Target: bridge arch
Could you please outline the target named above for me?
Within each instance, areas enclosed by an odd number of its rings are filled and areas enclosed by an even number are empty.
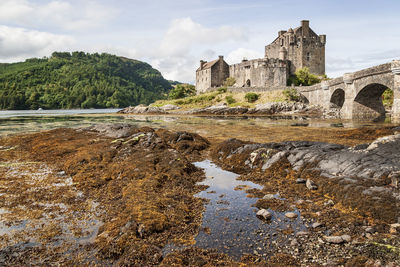
[[[353,112],[352,117],[356,119],[381,119],[385,118],[385,109],[382,100],[382,95],[385,90],[389,88],[387,85],[380,83],[372,83],[360,88],[360,89],[355,98],[353,104]]]
[[[341,109],[343,106],[345,99],[345,92],[343,89],[339,88],[337,88],[332,94],[330,98],[330,107],[332,108],[336,108]]]

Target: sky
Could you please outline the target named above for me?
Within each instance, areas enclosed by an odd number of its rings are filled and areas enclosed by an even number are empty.
[[[94,0],[0,0],[0,63],[23,61],[28,58],[50,56],[53,51],[66,51],[105,52],[148,62],[168,79],[192,83],[195,79],[195,72],[201,59],[209,61],[223,55],[229,64],[240,62],[244,57],[250,59],[264,57],[264,46],[272,42],[278,36],[278,31],[299,26],[302,19],[310,20],[310,27],[318,34],[327,34],[326,55],[326,70],[328,77],[337,77],[350,72],[400,58],[400,0],[394,0],[273,0]]]

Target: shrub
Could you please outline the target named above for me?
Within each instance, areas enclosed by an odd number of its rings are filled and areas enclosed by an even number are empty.
[[[227,92],[227,88],[225,87],[220,87],[222,88],[218,88],[217,92],[220,94],[225,93]]]
[[[258,100],[259,96],[259,94],[254,93],[250,92],[245,95],[245,100],[246,98],[247,102],[252,103]]]
[[[233,97],[232,95],[229,95],[225,97],[225,99],[228,104],[232,104],[236,102],[236,101]]]
[[[228,77],[224,82],[224,86],[226,87],[230,87],[234,85],[236,82],[235,78],[231,77]]]
[[[196,93],[195,87],[194,85],[186,84],[177,84],[169,93],[168,99],[177,99],[186,97],[190,96],[194,96]]]
[[[297,90],[293,88],[288,88],[283,91],[283,93],[287,101],[291,101],[298,102],[301,100],[301,97]]]
[[[301,85],[304,86],[308,86],[321,82],[321,80],[318,76],[311,73],[307,67],[303,67],[305,68],[299,69],[297,70],[294,75],[290,76],[287,82],[288,85],[292,85],[293,84],[297,86]]]
[[[393,103],[393,99],[394,99],[393,95],[393,91],[389,88],[385,90],[382,95],[382,101],[385,108],[390,109],[392,107]]]

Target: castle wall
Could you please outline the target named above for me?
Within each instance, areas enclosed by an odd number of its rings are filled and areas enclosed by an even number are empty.
[[[325,75],[325,44],[321,43],[318,36],[314,37],[315,36],[308,38],[304,38],[302,42],[302,63],[303,61],[302,67],[308,67],[311,73],[319,75]]]
[[[199,70],[196,73],[196,91],[200,93],[203,92],[204,92],[209,88],[211,87],[211,68],[207,68],[209,69]]]
[[[287,82],[289,70],[289,62],[277,59],[254,59],[256,60],[245,61],[241,63],[235,64],[230,66],[230,77],[235,78],[236,82],[234,86],[237,87],[270,87],[285,86]]]
[[[211,87],[217,87],[222,86],[225,81],[229,76],[229,66],[225,61],[221,59],[215,64],[211,67]]]

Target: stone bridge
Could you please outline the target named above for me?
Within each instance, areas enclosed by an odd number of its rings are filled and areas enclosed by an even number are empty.
[[[398,120],[400,117],[400,60],[394,60],[394,61],[352,73],[346,73],[341,77],[330,80],[324,81],[318,84],[308,87],[304,87],[298,88],[301,94],[305,96],[310,104],[320,105],[327,109],[332,108],[336,108],[340,109],[341,118],[346,119],[370,119],[381,118],[385,116],[385,109],[382,102],[382,94],[388,88],[392,89],[394,94],[394,100],[392,110],[392,117]]]

